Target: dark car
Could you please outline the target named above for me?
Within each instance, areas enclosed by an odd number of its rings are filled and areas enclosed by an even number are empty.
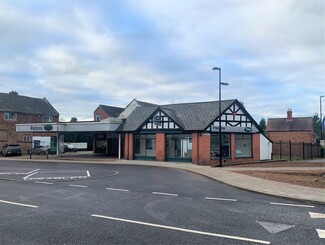
[[[38,146],[37,146],[32,149],[33,150],[28,150],[27,153],[29,154],[33,154],[44,155],[48,153],[49,149],[48,147],[44,146],[40,146],[42,145]]]
[[[21,148],[19,144],[6,144],[6,146],[5,144],[1,150],[1,155],[4,156],[12,156],[14,155],[21,156]]]

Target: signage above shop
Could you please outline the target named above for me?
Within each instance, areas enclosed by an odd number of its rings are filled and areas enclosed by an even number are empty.
[[[49,131],[51,131],[53,128],[53,126],[49,124],[48,124],[44,126],[44,130]]]
[[[257,132],[257,129],[254,127],[236,127],[226,126],[222,126],[221,129],[222,132],[235,133],[253,133]],[[211,132],[217,132],[219,131],[219,127],[214,125],[212,125],[211,128]]]
[[[245,130],[245,132],[252,132],[252,127],[247,127],[243,130]]]

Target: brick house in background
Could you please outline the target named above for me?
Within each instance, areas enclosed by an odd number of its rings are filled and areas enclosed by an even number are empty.
[[[99,105],[95,111],[94,112],[94,121],[96,121],[98,122],[105,119],[109,118],[114,117],[114,118],[119,116],[120,114],[124,109],[124,108],[109,106],[103,105]]]
[[[0,147],[2,148],[5,144],[12,143],[16,143],[20,144],[24,152],[29,148],[32,140],[32,134],[27,133],[25,134],[18,134],[16,131],[16,124],[29,123],[59,122],[59,114],[46,98],[36,98],[18,95],[17,91],[13,91],[9,93],[0,93]],[[44,133],[46,132],[37,134],[33,133],[33,136],[56,136],[52,133]]]
[[[316,141],[315,135],[313,129],[313,121],[312,117],[292,117],[292,110],[288,109],[286,118],[269,118],[267,124],[266,132],[268,137],[274,142],[287,142],[291,141],[293,143],[299,143],[303,142],[308,143],[315,143]]]

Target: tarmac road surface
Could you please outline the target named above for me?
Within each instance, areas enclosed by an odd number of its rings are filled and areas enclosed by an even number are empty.
[[[324,244],[325,238],[322,238],[325,227],[325,206],[321,204],[292,200],[250,192],[223,184],[203,176],[183,170],[145,166],[115,165],[102,165],[81,163],[18,161],[1,160],[0,165],[0,244]]]

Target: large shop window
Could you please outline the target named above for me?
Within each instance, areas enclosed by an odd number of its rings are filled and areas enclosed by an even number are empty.
[[[219,142],[219,135],[217,134],[211,134],[210,141],[210,160],[219,159],[220,153],[219,154],[220,149]],[[223,134],[221,135],[222,143],[222,157],[225,158],[230,158],[231,149],[231,145],[230,134]]]
[[[166,159],[175,160],[191,161],[192,157],[192,137],[191,135],[177,134],[167,134],[166,137]]]
[[[155,157],[156,155],[156,135],[135,135],[134,142],[134,153],[135,157]]]
[[[250,134],[236,134],[235,137],[235,157],[237,158],[248,157],[252,157],[252,135]]]

